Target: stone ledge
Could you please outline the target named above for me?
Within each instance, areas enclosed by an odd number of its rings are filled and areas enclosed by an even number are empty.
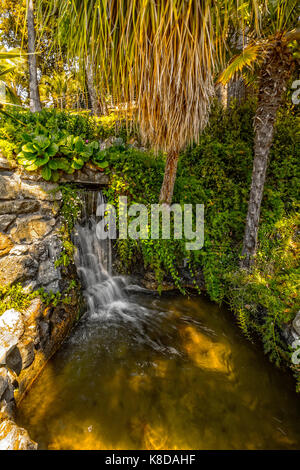
[[[17,426],[14,421],[15,415],[15,408],[20,402],[34,381],[39,375],[48,361],[57,350],[68,335],[78,316],[82,305],[82,300],[78,291],[73,290],[70,294],[72,300],[67,304],[60,304],[56,307],[46,307],[38,296],[33,299],[29,307],[22,313],[12,309],[5,312],[0,318],[0,341],[2,345],[2,368],[0,365],[0,450],[16,450],[37,449],[37,444],[31,440],[26,430]]]

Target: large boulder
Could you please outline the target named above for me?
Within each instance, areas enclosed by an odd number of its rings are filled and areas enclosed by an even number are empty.
[[[17,344],[24,332],[24,324],[23,319],[21,313],[14,309],[8,310],[0,316],[0,364],[6,364],[6,360],[8,355]]]
[[[11,419],[6,419],[1,423],[0,428],[0,450],[37,450],[37,443],[31,440],[28,433],[25,429],[18,427]]]

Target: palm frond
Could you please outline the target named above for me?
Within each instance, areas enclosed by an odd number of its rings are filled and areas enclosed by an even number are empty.
[[[89,54],[95,64],[96,76],[100,88],[110,93],[118,103],[135,103],[137,117],[141,127],[142,136],[156,148],[168,151],[176,152],[192,139],[197,139],[201,130],[206,124],[210,102],[213,92],[213,77],[218,65],[225,61],[226,37],[230,22],[238,18],[238,0],[225,0],[213,3],[209,0],[133,0],[129,2],[124,0],[48,0],[46,8],[43,0],[36,0],[42,24],[47,24],[54,15],[58,18],[57,31],[54,35],[58,42],[67,46],[70,57],[77,57],[80,62]]]
[[[245,68],[251,66],[256,62],[263,58],[258,56],[262,53],[262,49],[260,45],[250,45],[244,49],[242,53],[234,57],[228,66],[221,74],[218,79],[218,82],[224,85],[228,83],[237,73],[242,71]]]

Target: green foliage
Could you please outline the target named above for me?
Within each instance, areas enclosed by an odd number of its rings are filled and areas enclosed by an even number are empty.
[[[73,257],[75,248],[71,240],[71,234],[73,229],[76,222],[79,218],[81,214],[82,208],[82,199],[80,196],[80,190],[76,188],[71,185],[67,185],[63,186],[60,186],[59,189],[62,193],[62,200],[61,215],[63,219],[62,225],[60,229],[60,236],[62,243],[62,248],[60,256],[55,263],[56,268],[61,266],[67,268],[74,259]]]
[[[108,163],[105,159],[105,153],[100,148],[99,140],[112,135],[116,129],[116,119],[111,119],[110,123],[103,124],[101,120],[54,110],[44,110],[40,113],[33,113],[12,109],[10,112],[11,116],[0,116],[0,148],[4,156],[9,159],[14,159],[28,171],[36,171],[40,170],[44,180],[58,182],[62,172],[70,174],[77,170],[82,169],[85,164],[90,163],[98,167],[100,172],[108,168]],[[127,131],[122,127],[120,131],[125,137]]]
[[[57,182],[60,177],[60,170],[70,175],[76,170],[82,169],[85,164],[90,161],[102,169],[107,168],[108,164],[104,159],[103,155],[99,150],[99,143],[96,141],[86,142],[79,136],[59,134],[54,135],[48,134],[47,135],[41,134],[37,135],[23,133],[22,138],[27,142],[22,147],[21,151],[17,156],[17,160],[20,165],[24,166],[26,171],[35,171],[41,168],[41,175],[47,181],[51,180]]]
[[[55,307],[61,303],[64,304],[70,304],[71,300],[70,294],[72,290],[74,290],[77,286],[77,284],[75,280],[71,280],[68,286],[62,293],[60,292],[55,293],[51,291],[47,292],[44,288],[39,289],[37,292],[44,304],[47,306],[51,305]]]
[[[58,169],[57,162],[54,169],[51,157],[55,156],[58,152],[59,148],[57,144],[50,138],[43,135],[38,135],[33,137],[27,134],[23,134],[24,140],[27,140],[27,143],[22,146],[22,151],[18,154],[17,159],[19,164],[25,167],[26,171],[36,171],[37,169],[42,168],[42,172],[41,173],[44,179],[48,181],[51,179],[52,174],[52,170]]]
[[[22,312],[28,308],[32,300],[37,297],[38,293],[36,292],[29,292],[31,293],[24,292],[23,288],[21,284],[17,284],[8,287],[0,286],[0,315],[4,313],[7,310],[11,309],[15,309]]]

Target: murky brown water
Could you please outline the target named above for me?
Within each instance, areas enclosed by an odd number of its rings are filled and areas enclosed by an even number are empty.
[[[103,317],[95,316],[83,318],[69,340],[50,362],[23,401],[19,410],[18,423],[26,428],[42,449],[283,449],[300,449],[300,397],[294,393],[294,385],[290,377],[274,368],[263,355],[260,349],[244,339],[229,313],[203,299],[195,298],[190,300],[169,294],[161,297],[141,293],[131,295],[125,309],[121,301],[115,302]]]

